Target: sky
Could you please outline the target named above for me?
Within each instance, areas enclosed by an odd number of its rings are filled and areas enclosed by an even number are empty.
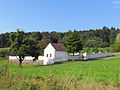
[[[46,31],[50,31],[48,32],[54,31],[61,32],[65,32],[69,30],[75,30],[73,29],[81,30],[85,30],[102,28],[103,26],[120,28],[120,0],[0,0],[0,33],[13,32],[14,32],[18,29],[21,29],[25,31],[26,32],[41,31],[39,32]]]

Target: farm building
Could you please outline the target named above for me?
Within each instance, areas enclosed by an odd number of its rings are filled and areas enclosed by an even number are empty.
[[[57,62],[68,61],[68,53],[66,48],[63,44],[53,43],[49,43],[48,45],[44,50],[44,56],[42,59],[42,56],[39,56],[38,60],[43,60],[44,58],[44,62],[46,62],[46,64],[52,61],[53,62]]]

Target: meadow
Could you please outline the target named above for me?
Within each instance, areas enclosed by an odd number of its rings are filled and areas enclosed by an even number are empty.
[[[74,83],[78,82],[87,83],[88,86],[91,83],[98,83],[103,86],[103,85],[108,86],[110,85],[111,86],[115,88],[119,88],[120,86],[120,59],[113,59],[97,61],[89,62],[80,62],[69,64],[58,64],[46,66],[27,65],[25,64],[21,69],[18,64],[12,63],[7,61],[9,60],[6,59],[0,59],[0,66],[1,82],[0,82],[2,86],[0,87],[9,87],[6,85],[9,85],[7,82],[7,84],[4,83],[5,77],[8,78],[8,77],[10,78],[10,82],[9,83],[14,83],[11,80],[12,77],[14,79],[18,78],[16,79],[23,78],[18,81],[21,81],[22,79],[27,80],[38,79],[42,80],[41,79],[51,80],[51,78],[55,80],[55,82],[58,81],[59,83],[65,81],[63,80],[69,81],[65,83],[69,83],[70,80],[75,81]],[[52,82],[47,82],[47,84],[50,83]],[[2,73],[4,74],[6,75],[2,75]],[[26,89],[24,90],[28,90],[30,89]],[[35,90],[37,90],[36,88]]]

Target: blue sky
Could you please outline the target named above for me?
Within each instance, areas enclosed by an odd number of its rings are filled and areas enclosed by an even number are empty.
[[[15,30],[18,29],[22,29],[28,32],[35,31],[57,31],[64,32],[70,30],[76,29],[79,30],[94,29],[101,28],[104,26],[120,28],[120,0],[0,0],[0,33],[11,32],[17,31]]]

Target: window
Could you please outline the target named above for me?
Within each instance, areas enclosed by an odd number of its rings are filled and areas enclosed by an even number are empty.
[[[48,54],[45,56],[48,57]]]
[[[50,57],[52,57],[52,54],[50,54]]]

